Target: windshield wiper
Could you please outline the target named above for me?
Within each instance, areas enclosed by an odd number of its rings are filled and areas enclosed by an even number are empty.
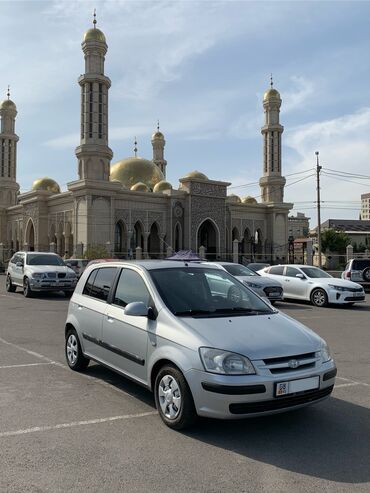
[[[191,310],[178,311],[172,312],[177,316],[187,316],[202,315],[206,315],[215,313],[215,310],[212,311],[208,310],[200,310],[202,309],[193,310],[189,309]]]
[[[262,310],[247,308],[237,307],[233,307],[235,308],[220,308],[215,310],[215,313],[236,313],[240,314],[244,313],[251,314],[260,314],[271,313],[267,310]]]

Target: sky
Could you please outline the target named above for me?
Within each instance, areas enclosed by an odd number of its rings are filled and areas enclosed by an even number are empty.
[[[140,156],[151,159],[152,152],[150,139],[158,120],[166,139],[167,178],[176,188],[180,177],[193,170],[203,171],[210,179],[232,182],[228,192],[260,198],[258,180],[262,173],[262,137],[260,131],[263,120],[262,97],[269,86],[270,72],[282,98],[280,120],[284,126],[282,170],[287,179],[285,201],[295,204],[291,213],[303,212],[311,218],[310,227],[317,225],[316,205],[315,151],[319,151],[323,173],[321,179],[322,218],[359,218],[360,194],[370,192],[370,58],[370,1],[313,1],[159,0],[54,0],[0,0],[1,46],[0,94],[5,98],[8,83],[18,110],[16,131],[19,136],[17,176],[22,191],[30,190],[33,180],[43,176],[53,177],[65,191],[68,183],[77,179],[77,162],[74,151],[79,142],[80,90],[76,79],[85,70],[81,44],[84,32],[92,26],[92,12],[96,7],[99,28],[105,33],[108,45],[105,70],[113,83],[109,93],[109,143],[114,153],[112,164],[133,154],[133,140],[137,137]],[[343,173],[365,174],[368,178],[352,177]],[[341,176],[329,174],[340,170]]]

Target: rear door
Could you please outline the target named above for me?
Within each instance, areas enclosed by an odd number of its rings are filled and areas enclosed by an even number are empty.
[[[129,376],[141,381],[143,383],[147,383],[147,359],[148,331],[155,331],[156,325],[156,320],[150,320],[146,317],[134,316],[129,316],[125,315],[124,310],[125,306],[132,302],[142,302],[147,306],[153,306],[153,302],[147,286],[144,280],[138,271],[127,268],[121,270],[116,287],[113,293],[111,304],[107,306],[103,322],[104,359],[112,366],[122,371]]]

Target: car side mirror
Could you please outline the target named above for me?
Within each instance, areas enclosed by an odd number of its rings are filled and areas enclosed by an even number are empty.
[[[142,302],[133,302],[128,304],[127,304],[125,308],[124,309],[124,314],[127,315],[131,316],[148,317],[149,311],[149,309],[147,305],[146,305]]]
[[[299,273],[298,274],[297,273],[295,277],[297,278],[301,278],[299,279],[305,280],[306,278],[303,274]]]

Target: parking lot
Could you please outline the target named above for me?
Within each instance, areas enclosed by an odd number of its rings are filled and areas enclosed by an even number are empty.
[[[64,323],[69,302],[63,295],[43,295],[34,299],[25,299],[19,290],[13,294],[5,292],[5,275],[0,278],[0,492],[11,492],[183,492],[344,492],[370,492],[370,294],[365,303],[352,307],[316,308],[304,303],[278,303],[278,308],[312,328],[329,343],[338,367],[337,385],[331,398],[314,406],[283,414],[230,422],[201,419],[194,429],[180,433],[167,428],[157,415],[151,393],[93,363],[83,375],[73,372],[67,367],[64,356]]]

